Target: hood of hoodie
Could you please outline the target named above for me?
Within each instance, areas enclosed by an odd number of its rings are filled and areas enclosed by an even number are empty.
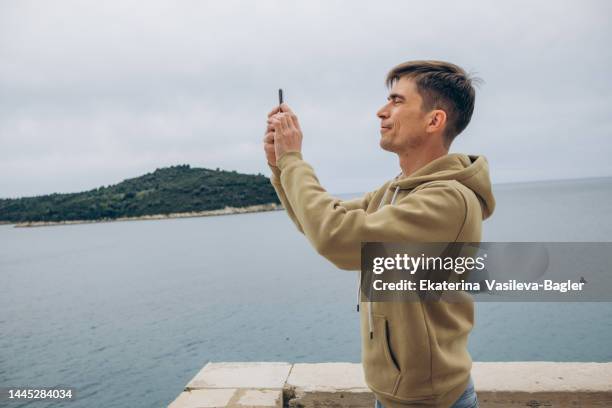
[[[432,161],[419,169],[411,175],[406,177],[398,176],[390,183],[388,188],[392,190],[411,190],[420,185],[431,181],[452,180],[459,182],[473,191],[479,200],[482,208],[483,219],[490,217],[495,208],[495,200],[493,195],[489,172],[488,162],[484,156],[459,154],[453,153],[441,157]]]

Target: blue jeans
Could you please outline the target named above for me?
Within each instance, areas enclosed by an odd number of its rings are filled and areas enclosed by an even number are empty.
[[[474,384],[471,376],[467,388],[457,401],[450,407],[453,408],[478,408],[479,406],[476,393],[474,388]],[[385,408],[377,399],[375,402],[375,408]]]

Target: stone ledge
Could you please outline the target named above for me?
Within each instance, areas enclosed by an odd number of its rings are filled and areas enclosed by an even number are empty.
[[[283,391],[278,389],[274,390],[256,389],[241,389],[221,388],[219,389],[203,389],[187,390],[181,393],[177,399],[169,405],[169,408],[217,408],[221,407],[238,408],[282,408],[283,404]]]
[[[169,407],[174,408],[258,407],[275,408],[315,408],[326,406],[358,408],[373,408],[374,396],[366,385],[361,364],[343,363],[292,364],[280,362],[263,362],[259,363],[209,363],[189,382],[185,389]],[[473,363],[472,374],[481,407],[612,407],[612,363],[497,362],[493,363]]]
[[[578,363],[532,362],[482,362],[473,364],[472,373],[477,389],[489,392],[578,392],[582,391],[591,392],[601,391],[612,392],[612,363]]]
[[[191,390],[195,389],[228,388],[267,389],[282,389],[290,372],[292,365],[288,363],[278,362],[251,362],[247,363],[209,363],[205,365],[187,385],[186,389]]]

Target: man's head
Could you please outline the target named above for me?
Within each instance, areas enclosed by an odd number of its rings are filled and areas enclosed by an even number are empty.
[[[473,81],[463,69],[451,63],[439,61],[409,61],[393,68],[387,75],[386,83],[390,91],[388,102],[376,114],[381,120],[381,147],[386,150],[399,153],[409,150],[414,150],[425,145],[440,144],[447,149],[456,136],[466,128],[470,121],[474,109],[475,93]]]

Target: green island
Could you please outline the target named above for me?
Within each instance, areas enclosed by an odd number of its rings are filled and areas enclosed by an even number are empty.
[[[125,180],[117,184],[99,187],[88,191],[75,193],[53,194],[30,197],[0,199],[0,223],[22,226],[34,226],[123,220],[175,218],[276,210],[282,208],[268,178],[262,174],[252,175],[217,169],[193,168],[188,165],[177,165],[158,169],[142,176]]]

